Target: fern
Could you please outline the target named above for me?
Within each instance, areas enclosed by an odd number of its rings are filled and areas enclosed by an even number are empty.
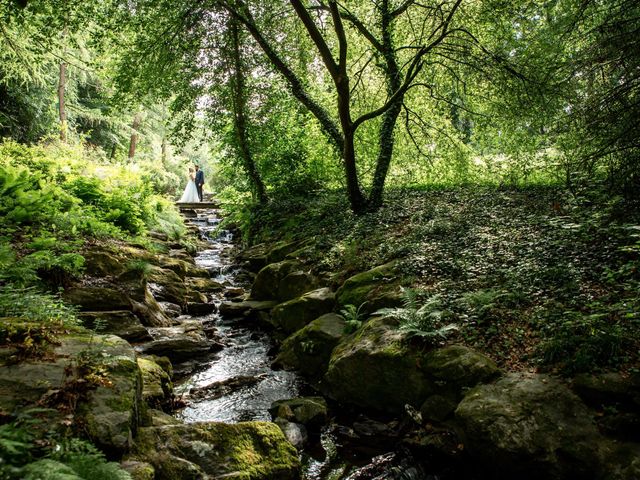
[[[384,308],[377,311],[373,314],[397,319],[400,324],[400,329],[404,330],[411,336],[416,336],[427,339],[436,340],[445,340],[450,334],[459,329],[453,322],[442,326],[443,319],[446,315],[442,307],[442,301],[439,295],[430,296],[422,306],[419,302],[420,293],[414,289],[407,289],[403,288],[403,307],[389,308]]]
[[[344,333],[348,334],[353,332],[359,329],[363,322],[364,317],[363,308],[367,302],[363,302],[357,309],[354,305],[350,304],[345,305],[343,309],[339,312],[345,320],[345,324]]]

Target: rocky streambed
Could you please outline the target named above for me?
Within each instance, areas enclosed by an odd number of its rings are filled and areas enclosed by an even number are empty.
[[[568,380],[542,374],[502,372],[489,357],[461,345],[439,345],[409,336],[394,318],[371,315],[380,308],[400,306],[403,277],[394,261],[355,275],[316,272],[305,260],[312,243],[295,241],[256,246],[238,254],[231,233],[219,230],[216,210],[195,212],[191,220],[192,239],[189,248],[156,234],[154,251],[132,244],[95,245],[83,253],[87,261],[87,277],[65,291],[65,300],[78,306],[85,324],[95,330],[78,329],[65,335],[46,356],[14,362],[11,351],[0,348],[0,412],[15,412],[34,405],[51,407],[51,422],[89,437],[113,459],[119,460],[135,480],[219,478],[337,480],[382,479],[528,478],[573,479],[640,479],[640,379],[612,373],[585,375]],[[364,323],[354,330],[338,312],[347,305],[363,305]]]

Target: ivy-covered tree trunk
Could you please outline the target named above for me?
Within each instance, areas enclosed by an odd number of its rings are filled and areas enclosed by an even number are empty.
[[[234,127],[238,151],[242,159],[243,166],[251,184],[253,197],[263,204],[268,201],[265,185],[254,161],[248,141],[246,111],[247,106],[244,70],[242,59],[240,34],[237,21],[230,18],[229,27],[233,53],[233,95]]]
[[[383,119],[379,132],[379,148],[375,171],[368,203],[370,209],[375,210],[382,206],[385,182],[393,155],[394,143],[395,138],[394,133],[397,120],[402,108],[404,95],[400,95],[383,115]],[[402,87],[402,81],[393,40],[393,18],[390,11],[389,0],[383,0],[378,7],[381,19],[381,31],[382,37],[381,48],[385,63],[384,69],[387,93],[390,98]]]

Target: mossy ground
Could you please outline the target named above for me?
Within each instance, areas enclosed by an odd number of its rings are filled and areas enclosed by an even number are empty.
[[[488,188],[460,188],[436,191],[398,190],[388,192],[385,204],[378,212],[360,216],[351,214],[342,191],[318,196],[314,200],[275,202],[253,214],[252,243],[282,240],[312,240],[313,248],[307,249],[308,262],[318,273],[337,272],[358,273],[397,259],[405,286],[417,289],[421,303],[429,302],[435,319],[442,324],[455,323],[460,329],[447,341],[465,344],[493,357],[501,368],[509,370],[543,370],[570,373],[601,369],[635,370],[639,362],[640,331],[637,327],[640,317],[640,215],[613,199],[581,198],[562,189],[545,187],[516,190]]]

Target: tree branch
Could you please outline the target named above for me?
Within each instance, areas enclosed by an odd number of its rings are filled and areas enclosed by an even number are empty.
[[[227,12],[241,22],[249,32],[279,73],[283,76],[288,83],[292,93],[309,111],[319,122],[322,129],[339,151],[342,151],[344,144],[344,138],[337,125],[332,119],[329,113],[306,92],[302,82],[298,77],[278,54],[267,39],[264,37],[253,19],[244,2],[238,2],[244,13],[229,2],[223,0],[219,3]]]
[[[334,80],[337,81],[339,74],[339,68],[324,38],[305,7],[300,0],[289,0],[292,6],[305,27],[317,48],[326,67]]]

